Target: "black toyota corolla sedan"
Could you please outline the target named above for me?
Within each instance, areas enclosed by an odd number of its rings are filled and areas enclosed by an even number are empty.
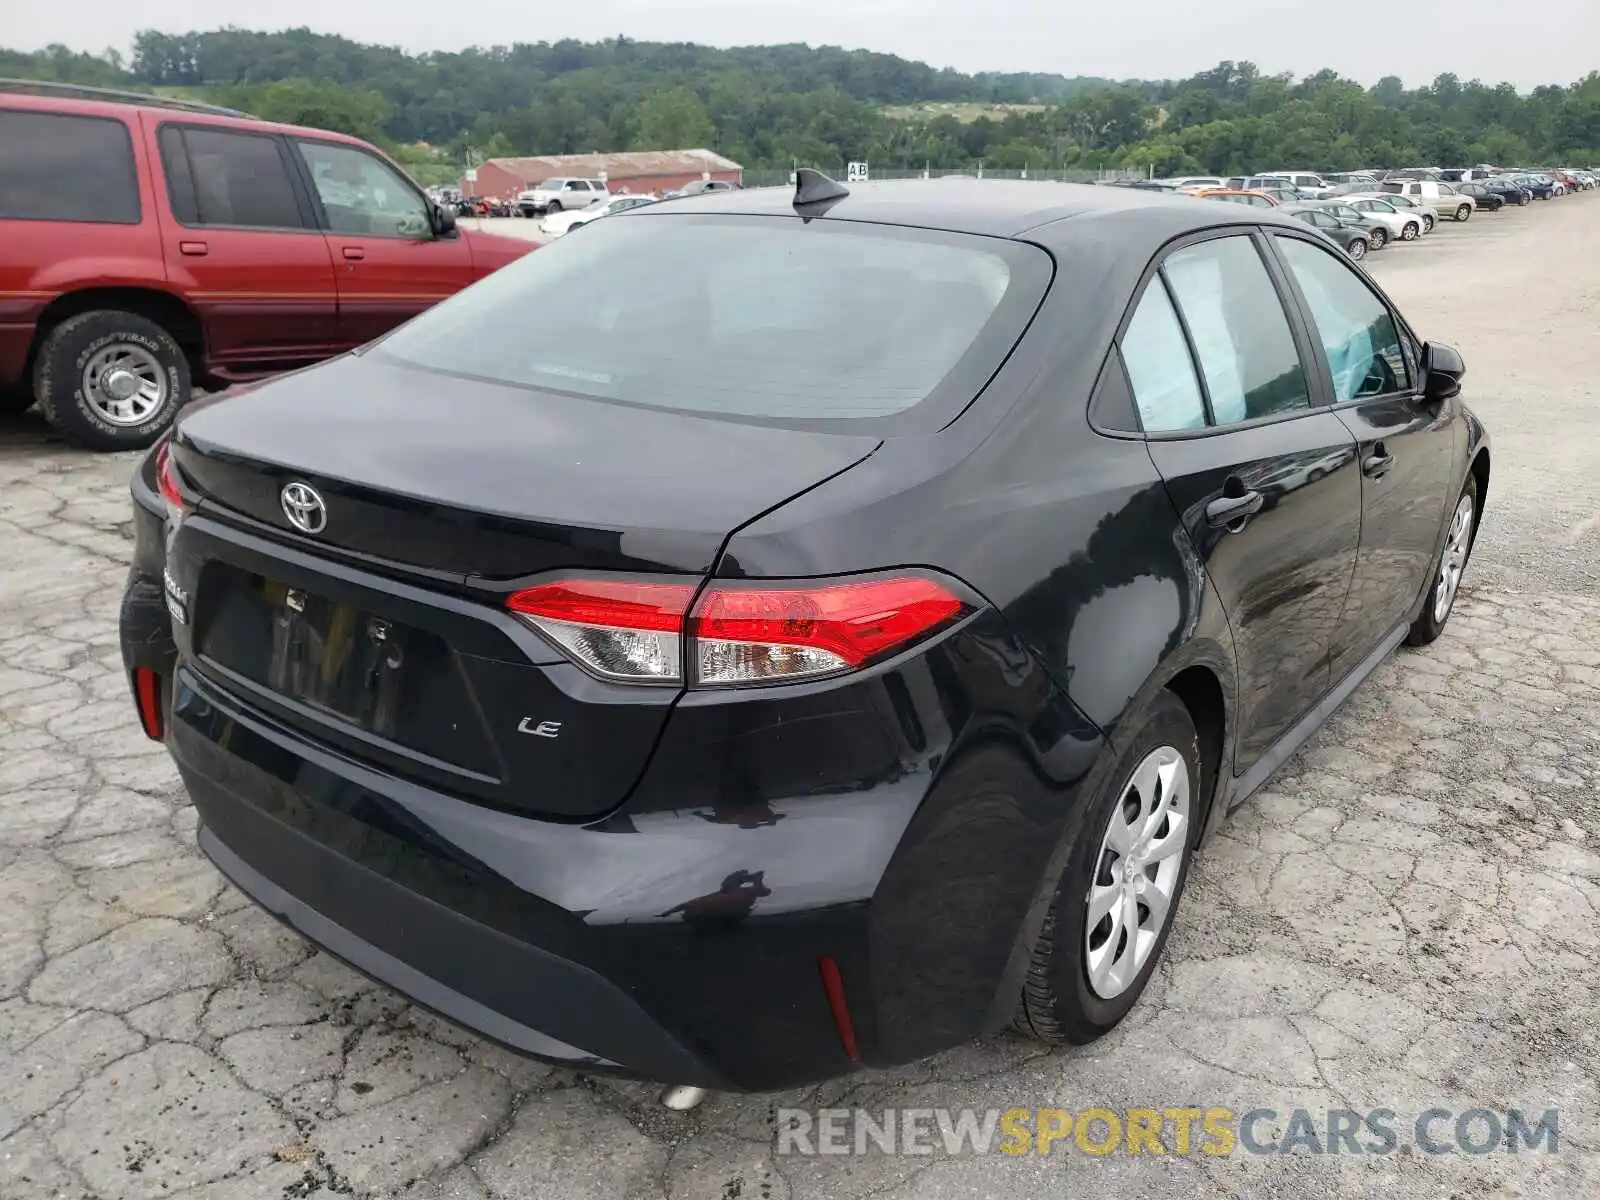
[[[611,217],[521,260],[351,356],[191,408],[136,475],[137,558],[123,611],[124,652],[144,729],[167,743],[199,812],[199,845],[236,886],[308,939],[425,1006],[526,1054],[711,1089],[770,1089],[926,1055],[1013,1023],[1048,1042],[1087,1042],[1117,1025],[1155,971],[1196,849],[1401,642],[1431,643],[1450,616],[1490,481],[1487,437],[1461,400],[1462,359],[1419,336],[1369,278],[1308,225],[1260,210],[1108,188],[985,181],[841,185],[804,171],[798,187],[674,200]]]

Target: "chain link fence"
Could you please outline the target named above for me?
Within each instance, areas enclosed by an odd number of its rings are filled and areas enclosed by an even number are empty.
[[[1143,172],[1136,170],[1115,169],[1095,170],[1034,168],[1002,170],[986,168],[928,169],[906,168],[879,168],[875,166],[870,168],[870,179],[875,181],[892,180],[952,178],[1027,180],[1086,183],[1101,183],[1145,178]],[[747,169],[743,170],[743,183],[746,188],[790,185],[793,180],[793,171],[780,169]],[[819,167],[833,178],[844,181],[847,174],[846,164],[840,163],[833,167]]]

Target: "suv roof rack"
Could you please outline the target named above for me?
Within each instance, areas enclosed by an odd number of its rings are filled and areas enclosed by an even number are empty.
[[[249,119],[255,119],[253,115],[242,111],[203,102],[123,89],[115,89],[53,81],[6,78],[0,77],[0,93],[32,94],[101,101]]]

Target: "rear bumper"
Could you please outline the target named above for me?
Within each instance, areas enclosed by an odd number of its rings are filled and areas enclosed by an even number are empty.
[[[727,1087],[728,1083],[674,1039],[616,987],[584,967],[521,942],[506,939],[452,911],[428,903],[374,871],[364,868],[285,827],[256,818],[215,783],[185,774],[198,808],[249,850],[259,869],[232,850],[210,823],[199,825],[198,845],[224,875],[258,905],[309,940],[366,975],[464,1027],[532,1057],[588,1070],[624,1071],[708,1087]],[[354,896],[394,931],[381,942],[402,941],[401,954],[329,918],[325,911],[349,911]],[[481,997],[498,989],[476,987],[477,996],[450,986],[444,979],[488,979],[496,976],[513,996],[488,1003]],[[296,879],[307,900],[276,884],[263,870]],[[554,1028],[581,1045],[570,1044],[546,1031]],[[604,1046],[605,1053],[584,1046]]]
[[[918,1058],[991,1031],[1010,1016],[1051,886],[1053,856],[1073,827],[1078,792],[1103,744],[1095,731],[989,617],[886,673],[850,684],[850,694],[739,702],[708,694],[676,714],[628,805],[589,826],[506,812],[389,775],[306,736],[178,662],[166,739],[200,816],[200,846],[260,906],[361,971],[464,1026],[524,1053],[573,1066],[735,1091],[767,1091]],[[838,966],[859,1058],[848,1054],[820,975],[825,958]]]

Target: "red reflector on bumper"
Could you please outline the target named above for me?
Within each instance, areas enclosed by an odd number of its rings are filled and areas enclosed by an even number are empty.
[[[163,741],[164,729],[161,695],[160,677],[155,670],[147,668],[136,668],[133,672],[133,685],[137,709],[146,736],[155,741]]]

